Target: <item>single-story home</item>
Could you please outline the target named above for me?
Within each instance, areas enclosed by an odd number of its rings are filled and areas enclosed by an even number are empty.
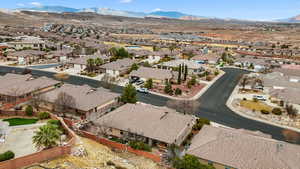
[[[135,62],[134,60],[127,58],[123,58],[125,59],[120,59],[116,61],[102,65],[100,68],[102,72],[107,74],[112,77],[117,77],[121,75],[125,74],[129,71],[131,67]]]
[[[154,83],[163,84],[167,81],[169,81],[175,78],[178,73],[171,71],[173,70],[161,69],[145,67],[141,67],[137,70],[135,70],[130,73],[130,77],[138,77],[145,81],[149,79],[152,79]]]
[[[243,130],[219,127],[204,126],[199,133],[193,139],[190,147],[186,153],[198,157],[202,163],[212,165],[217,169],[287,169],[299,169],[300,150],[300,146],[272,139],[271,136],[261,133]]]
[[[269,91],[269,95],[270,93],[271,97],[276,99],[285,103],[293,104],[297,104],[300,105],[300,97],[299,99],[300,88],[287,88],[283,89],[270,89]]]
[[[59,96],[62,93],[64,93],[72,99],[72,105],[69,104],[69,108],[71,112],[74,112],[83,115],[88,115],[93,112],[102,113],[106,112],[109,109],[117,105],[120,94],[114,93],[109,91],[109,90],[102,88],[98,88],[96,89],[86,85],[82,86],[73,85],[69,84],[66,84],[61,87],[51,91],[44,94],[42,98],[44,99],[45,103],[45,107],[53,110],[55,107],[55,103],[60,99]]]
[[[60,82],[46,77],[34,78],[30,75],[26,75],[12,74],[9,73],[3,76],[0,76],[0,96],[1,100],[5,101],[9,101],[15,99],[21,98],[25,98],[37,94],[49,91],[53,89],[55,89],[56,86],[60,84]]]
[[[267,87],[275,89],[279,89],[294,88],[299,88],[300,90],[300,83],[297,81],[298,77],[291,77],[287,76],[282,73],[278,72],[274,72],[267,74],[263,74],[259,75],[259,79],[261,79],[263,83],[264,86]]]
[[[220,57],[213,53],[208,53],[210,54],[198,55],[197,55],[191,58],[191,60],[195,61],[196,63],[205,64],[213,64],[211,65],[217,64],[218,61]]]
[[[158,65],[158,67],[163,69],[167,69],[171,70],[169,69],[179,68],[179,65],[186,65],[188,68],[188,73],[191,74],[198,74],[204,71],[205,69],[202,65],[193,61],[184,59],[178,59],[174,60],[162,63],[163,64]]]
[[[109,129],[106,134],[110,136],[115,137],[126,140],[137,140],[142,141],[151,145],[160,145],[165,146],[173,144],[181,145],[187,136],[191,131],[196,119],[194,116],[187,115],[181,114],[172,109],[165,107],[159,107],[146,104],[139,103],[135,104],[126,104],[96,120],[95,124]]]

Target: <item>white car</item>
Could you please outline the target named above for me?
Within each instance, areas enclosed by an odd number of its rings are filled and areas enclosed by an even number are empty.
[[[148,94],[149,92],[150,91],[146,88],[137,88],[137,90],[138,92]]]
[[[266,101],[267,99],[263,96],[258,95],[254,95],[253,98],[254,99],[256,99],[262,101]]]

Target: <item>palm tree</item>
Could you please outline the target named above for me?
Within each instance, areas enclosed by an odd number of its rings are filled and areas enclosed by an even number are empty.
[[[88,72],[92,72],[95,64],[95,60],[91,58],[87,59],[87,68]]]
[[[56,127],[58,126],[48,124],[48,125],[41,126],[37,132],[36,133],[34,137],[33,135],[33,142],[38,149],[44,148],[42,149],[48,149],[58,145],[60,139],[60,135],[63,133]]]
[[[96,58],[95,61],[94,61],[96,66],[99,66],[103,64],[103,60],[100,58]]]

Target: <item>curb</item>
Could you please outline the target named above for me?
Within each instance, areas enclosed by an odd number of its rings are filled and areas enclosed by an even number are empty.
[[[233,99],[233,95],[237,90],[238,86],[236,86],[233,91],[226,103],[226,105],[230,110],[243,117],[248,119],[257,121],[267,124],[282,128],[292,130],[296,132],[299,132],[300,134],[300,129],[292,127],[282,125],[272,122],[258,118],[247,115],[237,110],[233,107],[231,103],[232,103]]]
[[[205,85],[205,87],[200,90],[197,94],[190,98],[180,98],[167,95],[155,92],[150,91],[149,93],[163,97],[175,100],[189,100],[191,101],[199,99],[212,85],[224,75],[225,75],[225,72],[221,70],[220,69],[220,74],[213,79],[209,84]]]

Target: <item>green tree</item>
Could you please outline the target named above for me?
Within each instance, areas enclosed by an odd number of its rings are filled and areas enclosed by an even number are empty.
[[[188,73],[188,67],[189,66],[185,65],[184,72],[184,81],[188,80],[187,79]]]
[[[44,148],[42,149],[48,149],[57,146],[59,142],[60,138],[60,137],[62,133],[58,128],[57,126],[53,125],[45,125],[41,127],[40,127],[38,131],[37,131],[33,137],[33,142],[38,149]]]
[[[181,84],[181,77],[182,67],[180,63],[178,70],[178,76],[177,83],[180,84]]]
[[[170,50],[172,54],[173,52],[177,47],[176,44],[171,44],[173,45],[169,46],[169,50]]]
[[[130,69],[130,71],[138,70],[139,68],[139,66],[135,63],[133,64],[132,65]]]
[[[137,92],[135,88],[132,84],[130,84],[128,85],[124,88],[123,93],[121,97],[121,101],[125,103],[136,103],[137,101],[137,96],[136,98]]]
[[[175,95],[177,96],[182,94],[182,90],[178,88],[176,88],[175,91]]]
[[[151,78],[147,80],[144,86],[144,87],[148,89],[152,89],[153,87],[153,80]]]
[[[104,63],[102,59],[100,58],[96,58],[94,61],[96,66],[99,66],[103,64]]]
[[[174,159],[173,166],[174,168],[179,169],[214,169],[214,167],[210,165],[205,165],[201,163],[200,162],[197,157],[196,157],[192,155],[187,155],[189,154],[185,155],[182,159],[178,158],[178,157]]]
[[[174,94],[173,93],[173,91],[172,86],[170,82],[166,82],[165,89],[164,87],[164,92],[170,95]]]
[[[87,61],[87,68],[88,72],[92,72],[94,70],[95,60],[91,58],[87,59],[86,63]]]
[[[34,110],[33,112],[33,107],[30,105],[28,105],[25,110],[26,115],[29,116],[33,116]]]

